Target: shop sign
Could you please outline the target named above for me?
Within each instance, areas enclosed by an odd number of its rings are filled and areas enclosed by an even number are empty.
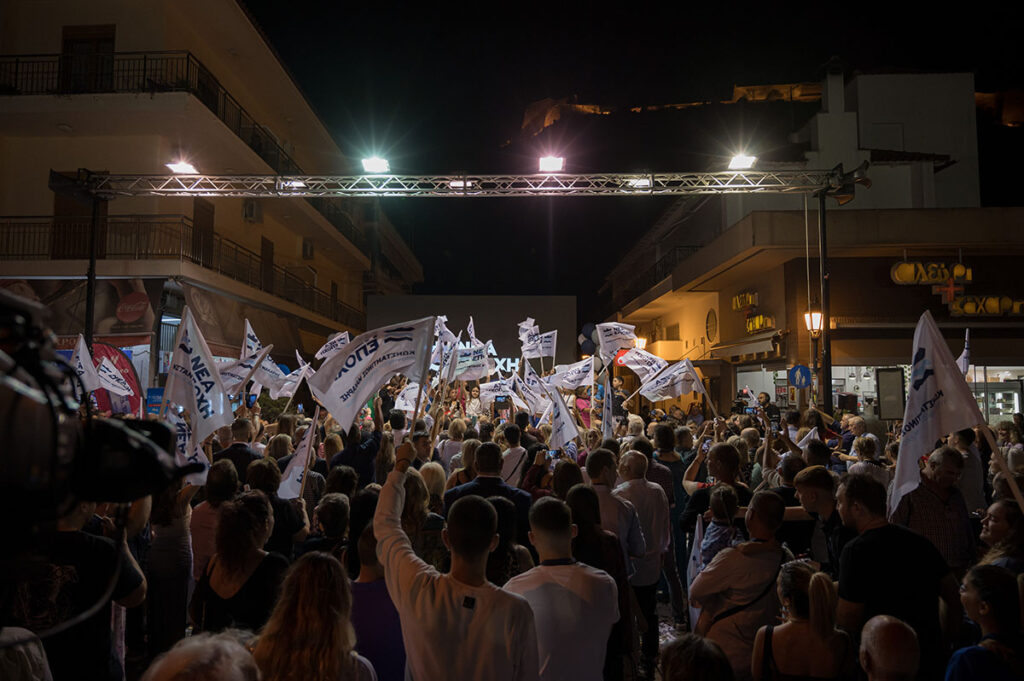
[[[747,291],[749,292],[741,292],[731,298],[731,309],[734,311],[742,311],[754,308],[758,305],[758,296],[757,292]]]
[[[770,330],[775,328],[775,321],[773,316],[761,314],[752,314],[746,318],[745,325],[747,334],[755,334],[764,331]]]
[[[967,283],[972,281],[972,269],[960,263],[950,264],[935,262],[909,262],[904,261],[894,264],[891,269],[890,275],[893,282],[900,285],[935,285],[944,284],[951,280],[955,283]]]
[[[949,308],[952,316],[1024,316],[1024,300],[1016,300],[1008,296],[985,296],[965,295],[953,298],[949,304]]]

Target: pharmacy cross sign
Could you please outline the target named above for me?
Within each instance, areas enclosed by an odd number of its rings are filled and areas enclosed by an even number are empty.
[[[951,304],[958,294],[964,292],[964,286],[955,284],[954,278],[949,278],[945,284],[937,285],[933,285],[931,288],[933,294],[941,295],[942,304]]]

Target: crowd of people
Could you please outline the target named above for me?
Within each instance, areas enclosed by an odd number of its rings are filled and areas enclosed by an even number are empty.
[[[999,681],[1024,677],[1021,611],[1024,564],[1024,516],[980,431],[955,432],[922,457],[920,486],[887,509],[899,444],[860,416],[778,410],[763,393],[757,406],[719,419],[698,403],[642,416],[628,413],[619,378],[608,395],[584,389],[564,393],[581,429],[578,439],[550,448],[551,427],[524,410],[505,414],[481,402],[478,386],[461,386],[431,397],[429,410],[412,416],[393,407],[403,381],[398,377],[383,387],[354,424],[339,424],[323,409],[318,420],[288,413],[266,422],[259,407],[239,406],[235,420],[205,443],[212,463],[202,487],[179,482],[127,507],[82,502],[69,509],[43,547],[49,563],[6,589],[0,646],[2,679],[350,679],[664,679],[669,680],[930,679]],[[281,475],[311,429],[314,443],[300,497],[280,498]],[[1024,487],[1024,450],[1019,421],[997,424],[998,446]],[[86,618],[41,642],[31,635],[85,612]],[[604,399],[613,400],[614,436],[604,437],[600,421]]]

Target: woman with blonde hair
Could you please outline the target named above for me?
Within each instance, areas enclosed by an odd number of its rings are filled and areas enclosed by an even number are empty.
[[[476,477],[475,460],[476,451],[482,442],[478,439],[470,439],[463,442],[461,454],[453,458],[453,466],[456,460],[461,463],[461,467],[452,472],[448,479],[445,490],[447,490],[470,481]]]
[[[448,438],[439,445],[438,449],[439,455],[445,471],[450,471],[452,458],[454,457],[461,451],[467,428],[467,424],[465,420],[461,418],[453,418],[447,430]]]
[[[276,605],[253,650],[253,657],[266,681],[328,681],[347,680],[368,681],[377,677],[369,660],[354,652],[355,634],[350,620],[352,603],[351,589],[347,575],[337,559],[325,553],[313,552],[304,555],[288,570]]]
[[[445,524],[444,517],[430,511],[430,494],[423,477],[418,470],[410,467],[407,472],[404,485],[405,489],[405,500],[401,518],[401,526],[411,541],[414,553],[420,558],[440,571],[445,571],[449,550],[445,547],[441,534]]]
[[[751,662],[751,673],[755,681],[774,681],[802,679],[832,679],[852,677],[854,653],[852,642],[847,634],[836,627],[836,612],[838,600],[836,586],[826,574],[815,570],[809,563],[793,561],[783,565],[779,573],[776,590],[782,607],[783,624],[762,626],[756,634]]]
[[[292,436],[285,434],[279,434],[272,437],[264,452],[264,457],[276,460],[286,457],[293,453],[293,447]]]
[[[446,478],[444,470],[440,463],[436,462],[428,462],[421,467],[419,472],[424,482],[428,492],[429,498],[428,510],[432,513],[441,514],[443,511],[443,502],[442,498],[445,490]]]

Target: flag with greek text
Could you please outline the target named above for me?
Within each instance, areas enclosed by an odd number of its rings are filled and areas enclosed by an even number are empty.
[[[282,499],[294,499],[300,496],[303,476],[307,470],[317,429],[316,427],[308,427],[299,444],[295,447],[293,455],[285,469],[282,473],[277,496]],[[320,408],[318,404],[314,412],[313,423],[317,424]]]
[[[70,364],[81,380],[85,390],[88,394],[101,387],[101,382],[87,345],[83,335],[79,334],[75,350],[71,358]]]
[[[184,417],[173,410],[169,410],[164,417],[171,427],[175,436],[175,465],[182,466],[199,463],[204,466],[203,471],[187,475],[184,479],[186,484],[200,486],[205,484],[210,465],[210,461],[203,451],[198,441],[192,435],[191,429]]]
[[[641,396],[653,402],[671,399],[687,393],[695,392],[704,393],[704,387],[692,364],[688,358],[667,367],[653,376],[643,384],[639,392]]]
[[[348,331],[344,331],[333,335],[330,338],[315,354],[315,359],[328,359],[340,349],[350,342],[350,335]]]
[[[472,344],[467,348],[461,347],[457,349],[452,379],[471,380],[477,380],[487,377],[492,370],[489,362],[487,346],[483,344]]]
[[[641,383],[646,381],[666,367],[669,363],[665,360],[641,349],[637,348],[632,348],[623,354],[621,359],[622,365],[631,370],[639,377]]]
[[[128,382],[114,365],[108,357],[103,357],[100,364],[96,369],[100,382],[101,386],[109,392],[115,395],[122,396],[131,396],[135,394]]]
[[[550,357],[554,358],[556,349],[557,339],[557,330],[541,334],[535,334],[528,337],[522,344],[522,356],[529,359],[534,358]]]
[[[636,341],[635,329],[633,325],[614,322],[610,323],[600,323],[596,325],[598,336],[599,353],[605,365],[610,365],[619,350],[635,347]]]
[[[201,443],[218,428],[229,425],[234,419],[228,394],[224,389],[217,366],[189,308],[185,306],[170,362],[165,390],[168,401],[189,410],[194,437]]]
[[[976,400],[967,384],[930,312],[926,310],[919,320],[914,336],[911,360],[911,374],[901,434],[896,471],[889,498],[889,513],[894,512],[903,496],[916,488],[920,482],[920,471],[917,461],[922,457],[931,454],[940,438],[951,433],[972,427],[984,421]]]
[[[586,386],[593,386],[594,374],[593,370],[594,360],[592,356],[584,360],[561,368],[543,380],[552,388],[559,388],[570,390]]]
[[[529,317],[518,325],[518,337],[520,341],[526,341],[530,336],[539,335],[539,327],[535,324],[535,320]]]
[[[601,417],[602,423],[602,438],[607,439],[614,437],[613,395],[611,381],[611,371],[609,370],[604,372],[604,395],[602,405],[602,413]]]
[[[965,334],[964,347],[962,352],[956,361],[956,363],[965,378],[969,369],[970,361],[969,329],[965,329]]]
[[[575,420],[569,408],[557,393],[555,389],[550,389],[545,386],[546,395],[551,402],[552,431],[548,441],[549,449],[560,449],[575,438],[579,437],[579,431]]]
[[[372,330],[358,336],[327,360],[307,382],[312,393],[337,421],[346,429],[353,423],[363,405],[396,373],[403,373],[413,382],[421,382],[424,362],[430,351],[434,321],[431,316],[423,319],[391,325]]]

